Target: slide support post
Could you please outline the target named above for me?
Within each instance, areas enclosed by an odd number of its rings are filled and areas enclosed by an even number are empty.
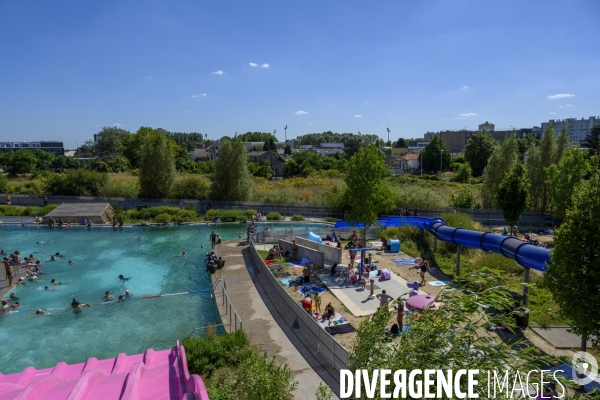
[[[433,251],[435,255],[437,248],[437,236],[434,235],[433,247]]]
[[[528,293],[529,289],[527,285],[530,281],[530,268],[526,267],[524,273],[524,283],[526,284],[523,289],[523,307],[527,307],[528,305]]]
[[[457,245],[456,265],[456,275],[457,277],[460,276],[460,262],[461,246],[459,245]]]

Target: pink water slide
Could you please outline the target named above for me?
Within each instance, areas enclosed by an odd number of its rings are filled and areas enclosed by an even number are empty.
[[[53,368],[38,370],[29,366],[21,373],[6,375],[0,374],[0,400],[84,400],[110,400],[114,399],[133,400],[209,400],[203,380],[197,375],[189,375],[184,347],[178,343],[170,350],[155,351],[149,348],[144,354],[127,356],[123,352],[113,359],[99,360],[91,358],[85,363],[69,365],[62,361]]]

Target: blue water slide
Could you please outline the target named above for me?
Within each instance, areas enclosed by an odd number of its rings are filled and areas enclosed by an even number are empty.
[[[458,245],[498,253],[517,262],[521,266],[541,271],[547,271],[546,265],[551,264],[549,250],[524,242],[512,236],[505,236],[487,232],[482,232],[450,227],[446,225],[443,219],[439,218],[408,217],[396,216],[388,216],[379,219],[379,225],[383,227],[404,226],[410,226],[424,228],[438,239]],[[353,228],[345,221],[339,221],[335,224],[334,229]],[[355,227],[361,228],[362,224]]]

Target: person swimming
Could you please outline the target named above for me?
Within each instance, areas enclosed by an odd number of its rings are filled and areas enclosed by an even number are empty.
[[[124,302],[124,297],[123,295],[119,295],[118,298],[118,302]]]
[[[56,279],[51,279],[51,284],[54,285],[60,285],[63,283],[61,282],[56,282]]]
[[[52,313],[43,311],[42,309],[39,309],[35,311],[36,317],[41,316],[53,316]]]
[[[185,257],[187,254],[185,251],[183,252],[182,252],[181,256]]]
[[[118,276],[118,279],[122,281],[127,281],[132,278],[128,278],[124,277],[122,274]]]
[[[56,261],[56,257],[54,255],[52,256],[51,257],[49,261]]]
[[[74,297],[71,303],[71,308],[75,310],[73,311],[79,312],[81,308],[86,307],[92,307],[92,305],[78,302]]]
[[[128,298],[132,298],[133,296],[127,288],[125,292],[125,297]]]
[[[18,300],[21,299],[14,294],[16,293],[11,293],[9,297],[11,301],[12,300]]]
[[[113,297],[109,292],[110,291],[106,291],[105,294],[105,296],[100,300],[105,301],[115,300],[114,299],[114,295]]]

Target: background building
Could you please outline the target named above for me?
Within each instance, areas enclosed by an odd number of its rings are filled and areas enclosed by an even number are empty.
[[[582,118],[579,120],[575,118],[570,118],[562,120],[549,120],[549,122],[544,122],[541,127],[542,133],[549,126],[552,124],[554,126],[555,136],[558,136],[564,125],[566,124],[569,131],[571,142],[580,142],[584,140],[586,136],[596,123],[600,123],[600,117],[591,116],[587,119]]]
[[[53,141],[40,141],[38,142],[0,142],[0,151],[5,152],[17,151],[21,149],[25,149],[34,152],[38,150],[42,150],[47,152],[52,153],[58,156],[64,155],[64,149],[63,142]]]

